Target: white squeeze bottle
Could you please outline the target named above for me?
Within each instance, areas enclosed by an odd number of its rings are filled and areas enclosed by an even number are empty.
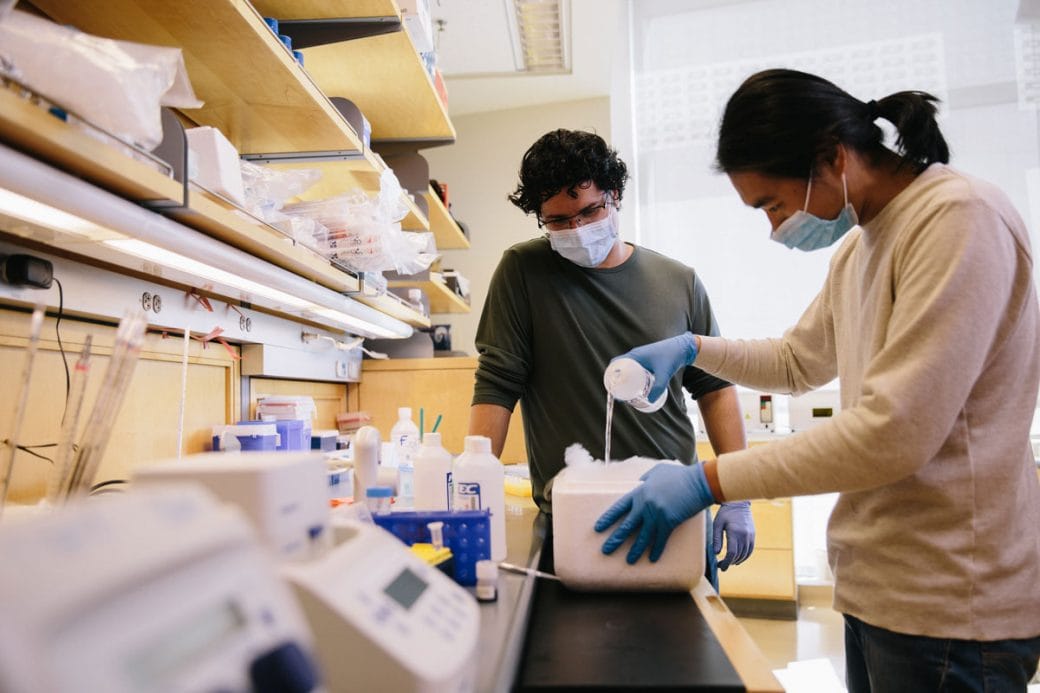
[[[453,489],[452,455],[441,445],[441,433],[431,433],[424,434],[422,443],[414,459],[414,496],[413,505],[415,510],[429,510],[446,511],[451,509]]]
[[[650,413],[658,410],[663,406],[667,398],[667,387],[656,401],[650,402],[647,396],[654,385],[654,376],[633,359],[629,358],[617,358],[609,363],[604,374],[604,384],[608,392],[616,399],[621,400],[643,413]]]
[[[410,407],[399,407],[398,412],[399,418],[392,428],[390,434],[390,441],[398,470],[399,495],[403,498],[410,498],[413,494],[413,460],[419,446],[419,431],[417,426],[412,420],[412,411]]]
[[[381,438],[378,429],[372,426],[364,426],[358,430],[354,437],[353,443],[354,475],[353,497],[354,501],[362,504],[366,502],[366,492],[368,488],[377,485],[377,481],[381,446]]]
[[[492,454],[490,438],[483,436],[466,436],[464,447],[464,452],[455,459],[453,470],[453,511],[490,509],[491,513],[491,560],[502,561],[506,556],[504,472],[501,462]]]

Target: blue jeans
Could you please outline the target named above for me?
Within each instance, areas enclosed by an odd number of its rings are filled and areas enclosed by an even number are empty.
[[[849,693],[882,693],[939,691],[1000,693],[1026,690],[1027,684],[1036,672],[1040,655],[1040,637],[1018,640],[980,641],[945,639],[903,634],[872,626],[845,613],[845,639],[846,679]]]

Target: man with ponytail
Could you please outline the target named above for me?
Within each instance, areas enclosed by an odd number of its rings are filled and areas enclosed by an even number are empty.
[[[1040,380],[1040,324],[1029,235],[1021,218],[1000,189],[949,166],[949,150],[936,121],[935,96],[910,90],[863,102],[821,77],[778,68],[754,74],[729,98],[720,127],[716,162],[746,204],[766,212],[773,240],[806,252],[840,241],[823,287],[795,325],[777,339],[743,340],[684,334],[628,352],[661,379],[692,363],[705,372],[757,390],[800,395],[840,377],[842,411],[828,422],[772,444],[726,454],[687,469],[655,467],[640,487],[603,514],[595,528],[604,532],[622,519],[603,545],[612,553],[630,533],[640,532],[628,559],[634,563],[648,547],[656,558],[674,527],[713,502],[840,492],[828,526],[828,553],[835,580],[834,605],[845,617],[847,679],[850,691],[1024,691],[1040,659],[1040,491],[1029,436]],[[895,141],[886,147],[878,118],[894,125]]]

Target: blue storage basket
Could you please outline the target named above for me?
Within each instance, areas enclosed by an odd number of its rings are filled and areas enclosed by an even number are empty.
[[[471,586],[476,584],[476,561],[490,559],[490,509],[451,512],[447,511],[405,511],[373,516],[375,523],[395,535],[409,546],[415,543],[431,543],[431,538],[427,523],[437,521],[443,522],[443,542],[452,552],[455,572],[454,579],[460,585]]]

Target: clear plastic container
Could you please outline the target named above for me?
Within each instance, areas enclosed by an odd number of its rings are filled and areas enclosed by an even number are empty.
[[[637,410],[644,413],[651,413],[660,409],[664,404],[667,398],[667,387],[655,401],[651,402],[648,397],[655,383],[653,374],[646,370],[636,361],[630,358],[618,358],[609,363],[604,373],[604,385],[607,391],[616,399],[623,401]]]
[[[502,463],[491,453],[491,440],[484,436],[466,436],[465,441],[465,451],[454,461],[453,472],[453,510],[477,510],[488,509],[491,513],[491,559],[497,561],[505,560],[506,556],[504,473]]]
[[[392,488],[383,486],[374,486],[366,489],[366,501],[371,514],[376,515],[389,514],[391,510],[392,494]]]

